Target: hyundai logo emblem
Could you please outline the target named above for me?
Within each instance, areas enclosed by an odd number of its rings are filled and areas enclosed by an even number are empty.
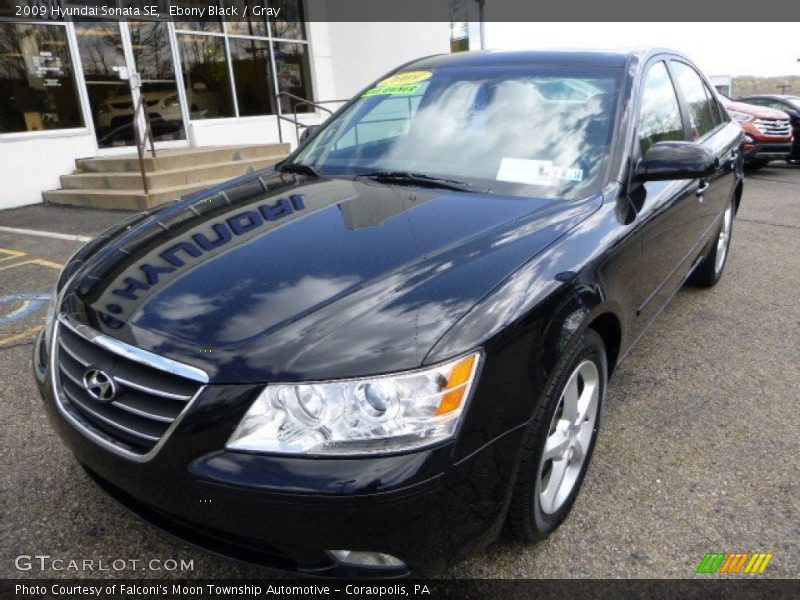
[[[90,396],[97,401],[106,403],[112,401],[116,394],[116,387],[112,378],[104,372],[95,368],[88,368],[83,375],[83,383],[84,387]]]

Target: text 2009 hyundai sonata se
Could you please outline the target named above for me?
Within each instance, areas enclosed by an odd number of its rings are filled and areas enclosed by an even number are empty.
[[[52,424],[90,474],[126,505],[170,532],[212,550],[285,570],[326,575],[387,576],[426,571],[490,542],[505,524],[529,543],[551,533],[568,516],[591,458],[609,376],[640,334],[688,278],[705,287],[717,283],[724,268],[741,191],[740,127],[731,121],[706,80],[686,58],[666,50],[631,53],[468,53],[427,58],[406,65],[362,91],[275,169],[247,175],[120,224],[77,252],[61,276],[46,328],[36,346],[35,370]]]

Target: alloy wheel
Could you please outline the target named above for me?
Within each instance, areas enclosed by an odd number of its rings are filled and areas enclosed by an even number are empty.
[[[726,259],[731,235],[732,221],[733,211],[732,206],[728,206],[724,214],[722,226],[718,237],[716,253],[715,268],[715,275],[721,273],[723,267]]]
[[[569,497],[576,485],[595,433],[601,387],[598,367],[590,360],[584,360],[575,368],[561,394],[560,399],[552,420],[539,465],[537,487],[542,513],[553,514],[561,508]]]

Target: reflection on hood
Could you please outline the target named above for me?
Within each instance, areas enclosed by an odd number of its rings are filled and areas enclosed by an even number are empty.
[[[253,382],[353,376],[384,371],[387,362],[397,369],[417,367],[440,336],[489,290],[594,209],[596,200],[574,203],[433,189],[409,188],[372,182],[254,175],[253,179],[194,196],[151,216],[100,249],[66,286],[62,309],[77,320],[127,343],[206,370],[213,382]],[[236,186],[246,186],[257,183],[244,198],[237,195]]]

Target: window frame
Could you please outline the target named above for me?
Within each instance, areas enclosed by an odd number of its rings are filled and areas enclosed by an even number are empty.
[[[691,63],[687,60],[680,57],[673,56],[668,59],[667,64],[678,98],[682,108],[682,113],[684,117],[684,124],[686,132],[686,141],[701,143],[707,140],[728,124],[730,119],[726,111],[721,110],[718,99],[715,94],[711,91],[711,87],[703,74]],[[698,78],[702,85],[710,103],[709,105],[712,109],[712,117],[716,116],[716,124],[708,131],[701,135],[696,139],[691,139],[691,134],[692,128],[689,104],[680,85],[678,75],[673,66],[676,62],[690,69]]]
[[[642,158],[641,147],[639,140],[639,130],[643,93],[647,77],[652,67],[659,62],[663,62],[678,102],[679,111],[684,131],[684,139],[688,140],[690,133],[688,129],[688,117],[684,114],[685,109],[679,98],[674,79],[667,63],[676,56],[668,53],[659,53],[648,57],[641,68],[637,70],[631,86],[632,92],[631,107],[626,138],[627,145],[623,150],[628,152],[623,156],[624,171],[622,171],[620,177],[623,193],[628,196],[635,185],[635,176],[636,166]],[[634,204],[629,203],[637,215],[641,212],[641,208],[637,208]]]
[[[187,122],[207,123],[229,119],[255,119],[269,117],[278,117],[283,114],[281,109],[280,102],[275,102],[275,112],[256,115],[241,115],[237,93],[230,44],[230,39],[238,39],[264,41],[268,46],[271,69],[271,81],[267,81],[275,96],[280,92],[275,54],[276,45],[283,43],[306,45],[306,54],[308,58],[308,79],[310,91],[308,100],[315,102],[314,71],[312,65],[312,57],[311,46],[308,36],[308,30],[305,20],[302,23],[304,39],[285,38],[274,36],[271,19],[265,19],[267,31],[267,36],[242,34],[229,31],[228,23],[224,18],[221,22],[221,31],[200,31],[180,28],[178,23],[173,24],[176,40],[180,46],[180,35],[199,35],[223,38],[225,53],[226,66],[229,80],[229,89],[231,96],[232,116],[218,117],[207,119],[192,119],[191,114],[187,114]],[[301,5],[304,15],[307,8],[303,0],[297,0]],[[181,55],[179,68],[183,69],[183,59]],[[268,104],[272,105],[272,98]]]
[[[646,82],[651,70],[659,63],[663,63],[674,94],[683,131],[683,141],[688,141],[690,136],[689,121],[686,109],[679,95],[674,75],[670,70],[668,64],[669,56],[659,55],[650,59],[642,71],[642,75],[638,87],[638,92],[636,102],[636,108],[633,123],[632,150],[631,155],[634,166],[642,157],[641,146],[639,137],[641,120],[642,104]]]
[[[80,137],[88,135],[94,136],[91,114],[88,107],[88,100],[82,67],[80,61],[72,22],[64,21],[21,20],[5,17],[0,17],[0,24],[46,26],[54,26],[63,27],[73,74],[76,100],[84,124],[80,127],[72,127],[53,129],[45,129],[33,131],[0,132],[0,144],[41,138],[47,139],[54,138]]]
[[[176,71],[180,69],[181,77],[181,82],[183,89],[179,91],[181,92],[187,100],[186,102],[187,106],[186,117],[187,122],[206,122],[225,119],[240,118],[231,61],[230,48],[227,37],[216,33],[198,32],[176,29],[175,33],[176,47],[178,55],[179,63],[176,67]],[[185,75],[184,71],[185,63],[184,53],[181,47],[181,41],[182,37],[196,36],[215,37],[222,38],[224,54],[224,62],[227,74],[229,98],[233,110],[233,114],[229,116],[214,117],[209,119],[192,119],[191,110],[188,110],[188,91],[186,87]]]

